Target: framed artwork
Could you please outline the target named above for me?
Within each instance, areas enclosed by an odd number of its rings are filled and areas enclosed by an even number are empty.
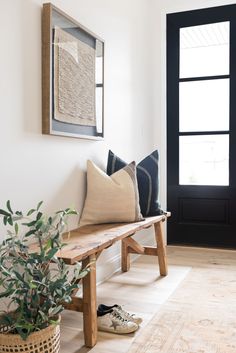
[[[42,30],[42,99],[43,106],[42,112],[43,116],[42,123],[42,128],[43,134],[58,135],[99,140],[104,138],[104,41],[100,38],[50,3],[45,3],[43,7]]]

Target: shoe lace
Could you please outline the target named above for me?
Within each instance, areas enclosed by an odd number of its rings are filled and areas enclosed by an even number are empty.
[[[125,311],[120,307],[122,306],[118,306],[116,309],[120,314],[121,316],[127,320],[132,319],[133,319],[134,315],[135,314],[131,314]]]
[[[114,318],[115,319],[122,325],[126,325],[128,321],[123,315],[122,317],[122,315],[118,309],[116,308],[117,309],[113,309],[113,312],[112,310],[111,314]]]

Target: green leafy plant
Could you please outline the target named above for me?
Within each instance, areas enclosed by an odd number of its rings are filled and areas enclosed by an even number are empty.
[[[80,263],[73,267],[74,271],[71,277],[69,267],[60,259],[56,255],[59,250],[63,247],[61,236],[65,228],[66,223],[69,216],[77,214],[75,210],[69,208],[57,212],[51,217],[44,215],[40,210],[42,200],[35,209],[30,209],[25,216],[21,211],[13,211],[9,200],[7,201],[6,209],[0,209],[0,214],[3,220],[3,224],[8,227],[7,234],[0,247],[0,299],[5,306],[4,309],[0,314],[0,328],[3,328],[4,333],[18,333],[25,340],[31,333],[45,328],[51,324],[58,324],[59,313],[64,309],[63,304],[71,301],[71,293],[80,286],[77,280],[85,276],[88,272],[90,267],[82,269]]]

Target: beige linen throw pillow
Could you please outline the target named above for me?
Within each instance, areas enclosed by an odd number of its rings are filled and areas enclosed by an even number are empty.
[[[143,220],[140,210],[136,174],[136,167],[135,162],[133,162],[110,176],[109,176],[94,164],[92,161],[88,160],[87,165],[87,194],[80,222],[80,226],[91,224],[111,223],[120,222],[131,222]]]

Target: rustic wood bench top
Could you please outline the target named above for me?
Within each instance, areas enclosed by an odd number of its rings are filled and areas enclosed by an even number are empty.
[[[109,247],[114,243],[136,233],[136,232],[149,227],[156,223],[166,219],[167,216],[161,215],[159,216],[149,217],[144,220],[139,222],[129,223],[118,223],[95,225],[89,225],[73,230],[66,235],[65,235],[63,239],[66,244],[61,251],[57,254],[59,258],[63,259],[66,263],[72,265],[76,262],[82,260],[90,255],[95,254]]]

